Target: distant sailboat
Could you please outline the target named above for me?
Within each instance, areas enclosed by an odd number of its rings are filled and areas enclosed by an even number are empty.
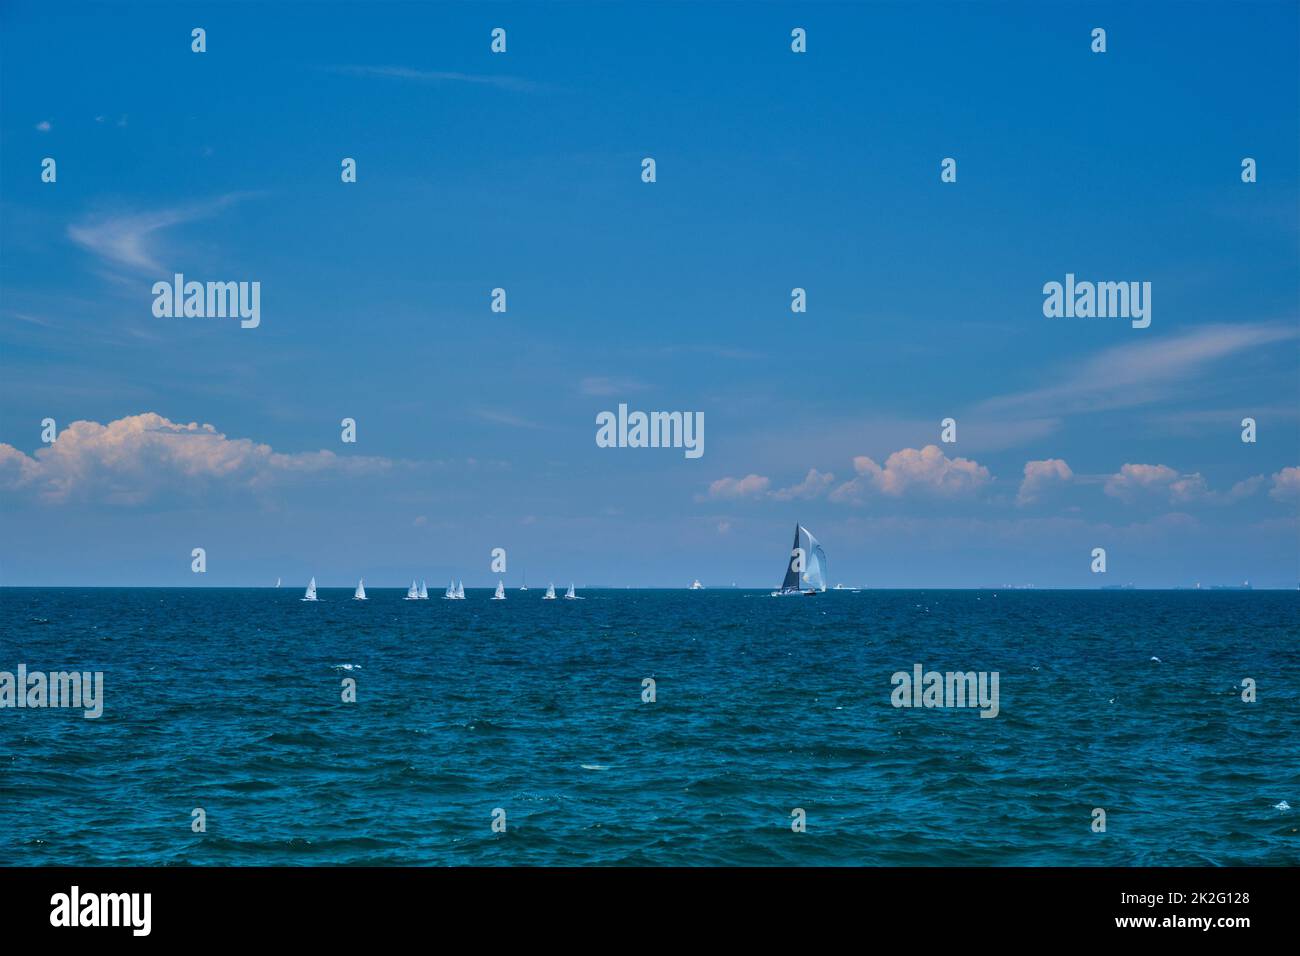
[[[315,579],[313,575],[310,581],[302,601],[317,601],[317,592]]]
[[[521,587],[518,589],[522,592],[528,591],[528,588],[526,584],[526,572],[524,572]]]
[[[556,598],[554,584],[550,583],[544,596],[543,600],[555,600]]]
[[[277,588],[281,587],[281,578],[277,576],[277,581],[275,587]]]
[[[354,594],[354,600],[365,601],[367,598],[364,586],[364,579],[360,579]]]
[[[493,596],[492,600],[506,600],[505,590],[503,581],[499,580],[496,590]]]
[[[456,586],[455,599],[461,600],[465,600],[465,591],[462,578],[462,580],[458,581]]]
[[[421,580],[417,596],[419,600],[428,600],[428,593],[426,584],[424,580]]]
[[[574,585],[572,581],[564,597],[565,599],[572,600],[579,600],[583,599],[576,595]]]
[[[455,584],[454,580],[450,580],[443,597],[446,600],[452,600],[456,598]]]
[[[695,579],[688,589],[693,590],[702,590],[705,588],[698,579]]]
[[[405,600],[419,600],[419,590],[416,582],[414,578],[405,596]]]
[[[771,592],[771,596],[784,596],[797,595],[812,596],[826,590],[826,581],[827,562],[824,550],[809,530],[797,524],[792,548],[783,582],[779,590]]]

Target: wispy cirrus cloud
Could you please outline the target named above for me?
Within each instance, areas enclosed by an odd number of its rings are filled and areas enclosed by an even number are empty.
[[[491,423],[515,428],[534,429],[542,429],[547,426],[510,412],[493,409],[478,409],[474,413],[478,418]]]
[[[542,85],[532,80],[503,74],[477,74],[454,71],[427,70],[400,66],[366,66],[351,65],[328,68],[330,72],[347,75],[378,77],[411,81],[428,84],[457,83],[491,86],[504,90],[520,92],[533,92],[542,89]]]
[[[1249,350],[1296,338],[1300,331],[1291,327],[1262,323],[1245,323],[1237,325],[1208,325],[1177,336],[1147,339],[1107,349],[1062,373],[1056,383],[1042,388],[996,396],[979,404],[976,409],[983,414],[1012,415],[1024,413],[1039,417],[1109,410],[1132,407],[1166,399],[1211,364]]]
[[[633,379],[614,378],[599,376],[585,377],[579,384],[579,391],[585,395],[606,397],[644,390],[647,386],[643,383]]]
[[[163,270],[157,245],[161,233],[170,227],[207,218],[247,197],[249,193],[229,193],[212,200],[144,212],[125,212],[93,216],[68,227],[67,234],[73,242],[112,265],[140,272],[158,272]]]

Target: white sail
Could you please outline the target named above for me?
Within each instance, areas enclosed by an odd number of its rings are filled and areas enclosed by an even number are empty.
[[[506,598],[505,590],[503,581],[499,580],[496,590],[493,597],[493,600],[505,600]]]
[[[455,598],[455,586],[454,581],[450,581],[444,595],[444,599],[451,600]]]
[[[418,599],[427,601],[428,597],[427,587],[425,581],[421,580],[418,595]]]
[[[693,590],[701,590],[705,588],[698,579],[695,579],[688,589]]]
[[[526,582],[526,572],[524,572],[521,587],[518,589],[522,592],[526,592],[528,589]]]
[[[418,587],[414,578],[405,596],[405,600],[418,600],[419,596]]]
[[[354,594],[354,600],[367,600],[367,598],[364,587],[364,579],[360,579]]]
[[[574,585],[572,581],[564,597],[570,600],[580,599],[576,594]]]
[[[457,582],[455,597],[461,600],[465,599],[465,592],[463,583],[463,579]]]
[[[556,596],[553,582],[548,585],[546,593],[544,596],[544,600],[555,600]]]
[[[277,576],[277,581],[275,587],[277,588],[281,587],[281,578]]]
[[[310,581],[304,596],[301,600],[306,601],[317,601],[316,587],[316,583],[313,575]]]
[[[809,587],[820,592],[826,591],[827,567],[826,555],[820,544],[808,529],[801,526],[800,530],[806,537],[805,568],[800,580]]]

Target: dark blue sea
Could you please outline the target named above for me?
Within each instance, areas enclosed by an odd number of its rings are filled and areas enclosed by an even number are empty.
[[[0,671],[103,671],[105,712],[96,720],[70,709],[0,709],[0,864],[801,865],[1045,865],[1300,864],[1300,806],[1300,592],[1004,591],[867,591],[775,600],[757,591],[586,591],[585,600],[544,602],[539,588],[492,603],[488,590],[471,590],[466,601],[404,602],[402,590],[369,589],[369,602],[353,602],[350,589],[323,589],[314,605],[290,589],[0,589]],[[891,674],[924,669],[999,673],[999,714],[985,719],[973,708],[895,708]],[[344,677],[356,679],[356,703],[341,700]],[[1106,832],[1092,832],[1094,807],[1106,810]],[[1257,682],[1257,702],[1241,700],[1246,677]],[[192,832],[193,809],[206,812],[206,833]],[[806,812],[806,833],[791,830],[795,807]],[[642,702],[644,678],[655,680],[655,702]],[[505,833],[491,829],[496,809],[505,811]]]

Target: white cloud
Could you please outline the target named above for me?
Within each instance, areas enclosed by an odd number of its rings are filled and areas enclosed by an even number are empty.
[[[1107,478],[1103,490],[1108,495],[1130,504],[1145,494],[1154,494],[1166,497],[1173,504],[1184,504],[1207,499],[1210,495],[1204,479],[1198,472],[1184,475],[1165,465],[1125,463],[1119,471]]]
[[[164,269],[153,246],[159,232],[170,227],[208,217],[242,198],[244,194],[232,193],[208,202],[141,213],[129,213],[97,217],[69,226],[68,235],[73,242],[113,264],[139,271],[159,272]]]
[[[516,428],[539,429],[545,427],[540,424],[509,412],[490,409],[479,409],[475,413],[479,418],[492,423]]]
[[[921,449],[906,448],[891,454],[882,467],[869,457],[859,456],[852,459],[857,477],[841,485],[832,492],[830,500],[857,504],[871,492],[897,497],[915,492],[947,498],[970,494],[987,485],[992,479],[988,469],[972,460],[963,458],[948,458],[936,445],[928,445]]]
[[[1269,493],[1270,497],[1280,501],[1300,501],[1300,466],[1293,466],[1284,468],[1272,476],[1272,487]]]
[[[801,482],[787,488],[775,490],[771,493],[772,497],[778,500],[812,499],[818,497],[825,492],[834,481],[834,475],[830,473],[820,472],[815,468],[811,468]]]
[[[33,492],[46,502],[97,501],[115,504],[136,504],[167,492],[192,493],[220,484],[243,489],[257,489],[277,481],[309,474],[366,475],[387,471],[398,463],[386,458],[353,456],[341,457],[327,450],[286,454],[248,439],[229,439],[209,424],[177,424],[154,412],[114,420],[105,425],[89,421],[75,421],[60,431],[56,441],[28,456],[12,446],[0,443],[0,489]]]
[[[1034,503],[1052,488],[1070,482],[1074,476],[1067,462],[1062,459],[1047,459],[1043,460],[1032,460],[1026,463],[1023,470],[1023,477],[1017,497],[1017,502],[1022,505]]]
[[[438,84],[447,82],[492,86],[505,90],[524,92],[539,90],[541,86],[533,81],[512,76],[496,74],[473,74],[451,71],[431,71],[398,66],[346,66],[335,68],[332,72],[358,76],[370,76],[408,80],[424,83]]]
[[[990,398],[977,407],[982,414],[1032,414],[1039,417],[1131,407],[1167,398],[1181,382],[1192,380],[1209,364],[1247,350],[1294,338],[1299,334],[1295,328],[1258,323],[1234,325],[1210,325],[1176,336],[1146,339],[1108,349],[1061,375],[1058,382],[1047,387]]]
[[[707,497],[713,499],[735,499],[760,497],[766,493],[770,485],[770,479],[756,474],[750,474],[743,478],[724,477],[715,481],[710,484]]]
[[[642,390],[647,387],[642,383],[631,379],[621,379],[595,376],[585,378],[580,382],[579,389],[582,394],[592,396],[612,396]]]

